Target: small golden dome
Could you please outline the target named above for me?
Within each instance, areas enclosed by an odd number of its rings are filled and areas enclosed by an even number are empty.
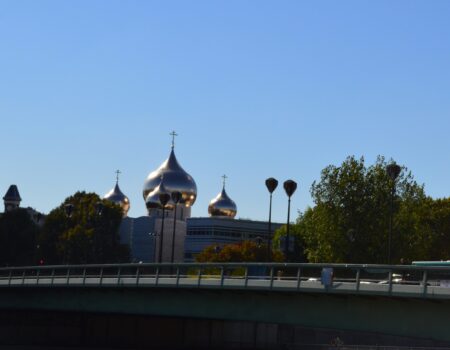
[[[223,217],[234,218],[237,212],[237,207],[235,203],[227,194],[225,190],[225,181],[226,177],[224,174],[224,182],[222,191],[213,199],[210,202],[208,208],[208,212],[210,216],[219,217]]]
[[[112,202],[121,206],[123,213],[123,217],[126,217],[128,212],[130,208],[130,202],[127,196],[125,196],[119,187],[119,186],[117,181],[115,187],[104,196],[103,199],[108,200]]]
[[[169,200],[165,206],[166,211],[167,209],[172,210],[174,207],[174,203],[171,198],[171,193],[167,191],[163,182],[164,181],[165,183],[165,178],[161,177],[159,185],[151,192],[148,195],[146,199],[146,205],[147,209],[151,210],[152,209],[162,209],[161,201],[160,200],[160,195],[162,194],[166,194],[169,196]]]

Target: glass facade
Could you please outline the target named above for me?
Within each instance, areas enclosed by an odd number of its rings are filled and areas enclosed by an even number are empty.
[[[262,221],[257,221],[238,219],[210,217],[204,217],[202,218],[191,218],[187,219],[187,230],[185,244],[185,262],[193,262],[195,259],[195,255],[199,253],[208,246],[215,244],[221,246],[226,244],[237,243],[246,240],[255,240],[259,238],[266,242],[268,238],[268,222]],[[276,223],[272,223],[272,233],[279,228],[283,224]]]

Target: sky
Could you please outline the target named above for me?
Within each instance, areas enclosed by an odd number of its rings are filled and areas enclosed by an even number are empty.
[[[0,191],[5,193],[10,184],[18,184],[23,204],[47,213],[79,189],[104,195],[115,185],[115,169],[121,170],[120,187],[131,200],[130,217],[142,216],[146,211],[141,191],[145,178],[167,158],[170,151],[172,129],[177,132],[175,151],[179,162],[197,183],[198,197],[192,211],[192,216],[206,216],[208,203],[221,190],[222,174],[228,175],[226,190],[238,207],[238,217],[265,221],[268,216],[269,196],[263,180],[276,177],[281,182],[273,197],[273,221],[286,222],[287,197],[280,184],[289,178],[295,180],[299,187],[292,198],[291,217],[313,204],[310,193],[311,182],[320,179],[321,170],[329,164],[340,165],[348,155],[363,156],[370,165],[381,155],[407,166],[428,194],[436,198],[450,196],[450,1],[442,0],[243,1],[239,0],[207,1],[21,0],[0,0],[0,144],[1,152]]]

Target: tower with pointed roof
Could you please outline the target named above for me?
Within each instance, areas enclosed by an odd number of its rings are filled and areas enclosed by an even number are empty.
[[[17,186],[17,185],[13,184],[12,186],[11,184],[3,198],[4,202],[4,212],[8,212],[17,208],[19,208],[21,200],[22,200],[19,193]]]

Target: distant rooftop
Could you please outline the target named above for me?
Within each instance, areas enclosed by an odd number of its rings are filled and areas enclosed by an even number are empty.
[[[22,200],[19,193],[17,186],[13,184],[14,185],[11,185],[3,198],[3,200],[8,201],[20,201]]]

